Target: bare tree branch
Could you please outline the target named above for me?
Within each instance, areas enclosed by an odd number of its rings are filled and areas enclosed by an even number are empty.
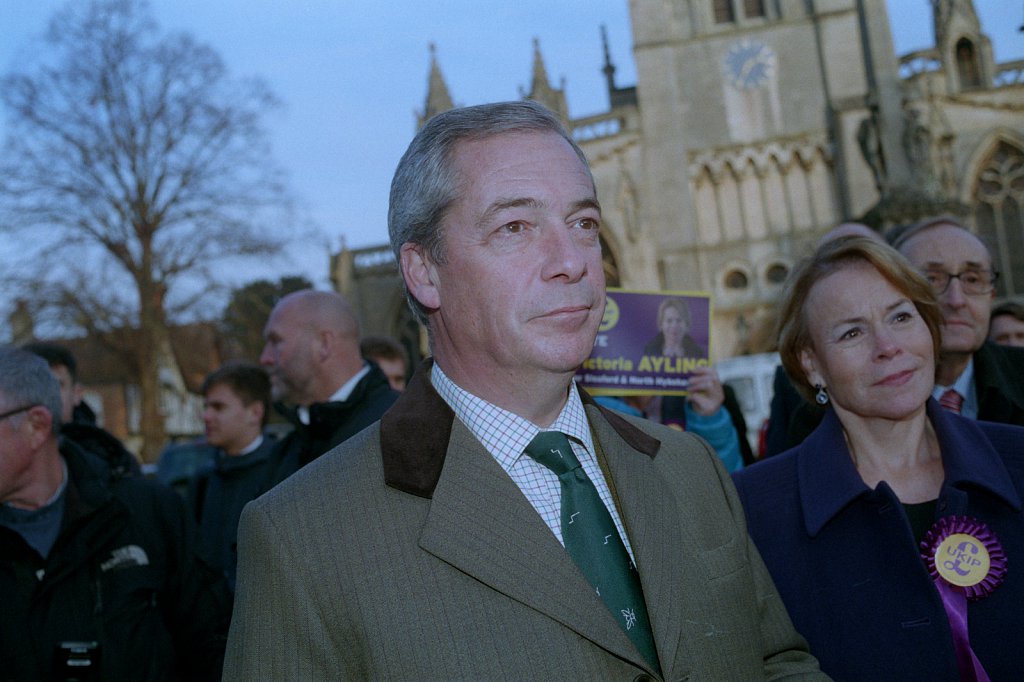
[[[123,341],[139,370],[143,401],[143,433],[149,453],[162,445],[163,430],[158,408],[158,364],[169,339],[167,324],[200,302],[209,285],[187,292],[181,283],[209,277],[218,261],[277,253],[292,208],[280,172],[271,159],[261,118],[277,101],[259,80],[232,80],[216,52],[185,34],[160,34],[142,0],[93,0],[88,3],[74,3],[54,17],[46,37],[46,57],[0,78],[0,98],[10,113],[11,126],[0,162],[0,231],[22,239],[26,254],[48,264],[27,287],[39,309],[52,308],[54,320],[119,343]],[[85,263],[110,266],[101,278],[80,266]],[[136,330],[122,339],[115,338],[120,328]]]

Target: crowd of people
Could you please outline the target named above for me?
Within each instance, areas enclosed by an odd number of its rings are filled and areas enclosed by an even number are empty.
[[[57,345],[0,348],[0,583],[8,603],[0,617],[0,678],[6,679],[592,679],[803,679],[1010,680],[1024,671],[1021,559],[1024,555],[1024,347],[1022,305],[1010,302],[993,307],[997,277],[989,248],[955,217],[941,216],[881,234],[856,223],[837,227],[792,271],[778,312],[780,358],[765,453],[752,453],[737,401],[711,366],[694,370],[686,396],[590,397],[572,378],[589,355],[604,311],[600,205],[585,156],[551,111],[527,101],[452,109],[429,120],[410,145],[394,173],[388,230],[412,310],[428,332],[431,356],[411,373],[403,346],[388,338],[363,337],[353,309],[341,294],[306,289],[281,298],[268,316],[260,362],[231,362],[203,381],[205,453],[178,489],[143,476],[134,457],[94,419],[80,395],[75,357]],[[670,355],[686,350],[688,309],[666,298],[650,353]],[[283,436],[267,427],[275,410],[288,422]]]

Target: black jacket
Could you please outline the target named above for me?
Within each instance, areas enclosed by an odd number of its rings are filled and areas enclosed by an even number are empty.
[[[91,453],[102,457],[106,462],[112,475],[119,477],[128,476],[142,476],[141,469],[138,461],[133,454],[126,449],[120,440],[107,431],[93,423],[75,420],[61,425],[61,436],[71,440],[78,446]]]
[[[264,440],[257,449],[243,456],[229,456],[219,450],[212,461],[204,463],[189,484],[188,493],[189,507],[193,512],[198,525],[198,546],[200,555],[212,566],[224,573],[233,592],[237,566],[237,527],[243,507],[260,494],[276,441],[268,434],[264,434]]]
[[[1024,349],[1020,348],[1000,345],[987,341],[974,355],[974,378],[979,407],[978,420],[1012,424],[1024,426]]]
[[[375,363],[368,361],[369,371],[358,383],[345,401],[312,404],[309,408],[310,423],[306,425],[299,420],[296,408],[285,408],[280,405],[274,405],[293,425],[293,429],[275,447],[270,468],[271,476],[264,487],[264,491],[282,481],[302,467],[378,420],[398,398],[399,393],[391,388],[387,378]]]
[[[194,529],[180,497],[165,487],[145,479],[112,476],[104,461],[66,440],[60,446],[69,474],[62,527],[54,546],[45,560],[14,531],[0,526],[0,593],[4,601],[0,614],[0,678],[14,680],[64,679],[53,665],[55,650],[61,642],[98,642],[99,671],[96,680],[132,680],[219,679],[232,605],[222,578],[193,553]]]

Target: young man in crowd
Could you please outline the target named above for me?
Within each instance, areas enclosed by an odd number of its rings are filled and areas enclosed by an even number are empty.
[[[206,377],[201,389],[204,399],[203,417],[207,444],[217,449],[214,459],[201,468],[190,486],[189,499],[199,525],[199,553],[213,566],[224,573],[232,590],[234,589],[237,560],[236,540],[238,520],[243,506],[260,494],[275,441],[263,432],[270,411],[270,382],[266,371],[257,364],[239,362],[227,364]]]
[[[992,309],[989,332],[989,339],[997,344],[1011,346],[1024,347],[1024,303],[1016,301],[1007,301]]]
[[[107,461],[115,475],[126,476],[141,476],[141,468],[135,456],[124,447],[120,440],[97,424],[95,414],[82,399],[82,387],[79,381],[76,359],[69,349],[59,344],[43,342],[34,342],[22,346],[25,350],[44,359],[60,385],[61,401],[60,427],[62,436],[71,440],[93,453],[101,456]]]
[[[405,388],[408,370],[405,350],[397,340],[388,336],[367,336],[360,341],[360,349],[363,357],[376,363],[387,377],[390,384],[393,389],[400,392]]]

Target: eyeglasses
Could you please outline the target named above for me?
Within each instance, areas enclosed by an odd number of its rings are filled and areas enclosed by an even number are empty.
[[[953,279],[959,279],[963,293],[970,295],[977,295],[988,294],[993,290],[999,274],[995,271],[985,270],[966,270],[955,274],[943,271],[932,270],[924,272],[925,277],[937,295],[945,293]]]
[[[16,409],[5,412],[0,415],[0,421],[1,421],[15,415],[29,410],[33,408],[38,406],[38,404],[31,404]]]

